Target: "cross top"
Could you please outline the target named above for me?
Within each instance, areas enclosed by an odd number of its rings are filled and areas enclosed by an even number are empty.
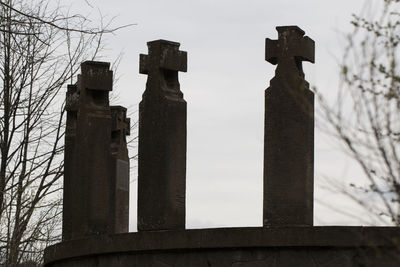
[[[140,54],[140,61],[139,72],[142,74],[148,74],[147,87],[146,91],[162,93],[167,96],[181,98],[184,96],[180,90],[180,87],[178,79],[178,71],[187,72],[187,53],[183,51],[179,51],[179,43],[163,40],[155,40],[147,43],[149,52],[147,55]]]
[[[187,53],[184,51],[179,51],[180,43],[170,41],[162,40],[147,42],[149,53],[150,54],[146,55],[140,54],[140,67],[139,72],[142,74],[146,74],[150,75],[154,72],[158,72],[159,68],[160,69],[179,72],[178,71],[187,72]]]
[[[124,135],[122,136],[129,135],[130,135],[130,119],[126,117],[126,115],[127,109],[121,106],[112,106],[110,107],[112,119],[112,132],[120,132]]]
[[[78,111],[79,101],[79,95],[77,91],[77,85],[68,85],[67,88],[66,100],[66,104],[65,107],[67,111],[77,112]]]
[[[265,60],[275,65],[278,64],[278,68],[281,63],[290,61],[295,63],[301,74],[303,74],[301,61],[308,61],[314,64],[315,56],[315,43],[310,37],[304,36],[305,32],[297,26],[280,26],[282,27],[275,27],[278,32],[278,40],[272,40],[266,37],[266,47]]]
[[[80,78],[84,80],[82,81],[85,89],[101,91],[112,91],[113,79],[113,71],[110,70],[110,63],[106,62],[90,61],[86,61],[81,64],[81,73]]]

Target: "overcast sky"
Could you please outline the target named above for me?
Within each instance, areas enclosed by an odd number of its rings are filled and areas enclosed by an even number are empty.
[[[338,82],[337,60],[341,57],[343,43],[342,34],[351,31],[350,21],[352,13],[359,13],[364,4],[364,0],[338,0],[334,1],[318,0],[248,0],[244,1],[232,0],[141,0],[88,0],[96,8],[84,7],[89,12],[96,13],[98,8],[104,16],[117,16],[113,25],[137,23],[137,25],[118,31],[116,35],[107,36],[106,43],[108,48],[104,61],[114,61],[119,53],[123,51],[122,61],[118,69],[119,80],[115,87],[119,97],[119,103],[128,107],[132,113],[137,111],[145,85],[147,76],[138,73],[139,53],[147,54],[146,42],[158,39],[165,39],[181,43],[180,49],[188,52],[188,72],[179,74],[181,89],[188,104],[187,199],[187,228],[234,226],[262,226],[262,188],[264,93],[274,75],[274,67],[264,60],[265,38],[277,39],[276,25],[299,25],[316,43],[316,64],[304,63],[305,75],[310,84],[327,93],[336,90]],[[324,138],[317,132],[315,155],[315,180],[323,173],[327,173],[345,178],[352,169]],[[317,203],[314,211],[315,224],[356,224],[360,223],[331,212]],[[327,194],[316,186],[315,197],[323,201],[346,208],[347,203],[337,196]],[[131,186],[131,230],[136,230],[136,182],[132,181]],[[136,112],[131,120],[138,120]],[[73,7],[77,6],[79,1],[75,1]]]

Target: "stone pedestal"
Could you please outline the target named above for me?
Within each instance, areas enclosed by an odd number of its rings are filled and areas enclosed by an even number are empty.
[[[400,260],[399,245],[400,228],[396,227],[273,227],[269,228],[255,227],[247,228],[230,228],[171,231],[150,231],[117,235],[106,235],[87,239],[61,243],[47,248],[45,254],[45,267],[69,267],[83,266],[88,267],[109,266],[118,267],[133,266],[142,267],[147,266],[162,267],[166,266],[183,267],[256,267],[272,266],[281,267],[308,267],[312,266],[347,267],[361,266],[376,267],[398,267]]]

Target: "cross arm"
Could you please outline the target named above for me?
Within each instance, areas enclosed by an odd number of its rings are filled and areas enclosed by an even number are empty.
[[[112,119],[112,131],[121,131],[126,135],[130,135],[130,118],[127,118],[126,114],[128,110],[124,107],[120,106],[110,106],[111,113]]]
[[[80,76],[84,79],[83,83],[86,89],[92,90],[107,91],[112,91],[113,79],[113,71],[110,70],[110,63],[104,62],[90,61],[86,61],[81,64],[81,69],[82,75]]]
[[[290,58],[294,59],[297,61],[308,61],[314,63],[315,57],[315,44],[313,40],[307,36],[304,36],[305,32],[296,26],[284,26],[282,27],[277,27],[278,35],[278,40],[272,40],[266,37],[265,54],[265,60],[273,64],[278,64],[279,60],[285,58],[289,59]]]
[[[295,57],[299,58],[302,61],[307,61],[313,63],[315,63],[315,43],[312,39],[307,36],[303,37],[302,41],[299,45],[299,51],[301,51],[298,56]]]
[[[274,65],[276,65],[278,62],[279,50],[279,44],[278,40],[272,40],[268,38],[266,38],[265,53],[265,60]]]
[[[170,71],[174,71],[187,72],[187,52],[178,50],[179,48],[179,43],[162,40],[157,40],[148,43],[149,51],[149,55],[140,54],[140,58],[139,71],[142,74],[149,74],[150,68],[170,70]]]

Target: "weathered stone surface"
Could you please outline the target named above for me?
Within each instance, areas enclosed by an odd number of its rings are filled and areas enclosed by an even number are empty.
[[[139,138],[138,171],[138,231],[152,230],[185,229],[186,150],[186,131],[187,107],[181,91],[178,79],[178,71],[186,71],[186,65],[187,57],[186,52],[178,51],[179,43],[162,40],[148,42],[149,54],[140,56],[140,73],[148,75],[146,89],[139,107]]]
[[[69,86],[67,94],[67,119],[65,151],[64,197],[63,222],[63,240],[78,239],[86,236],[110,233],[128,232],[128,217],[129,189],[125,184],[129,185],[129,163],[126,163],[128,172],[121,170],[119,161],[128,162],[125,135],[129,130],[129,122],[126,118],[126,109],[119,107],[112,108],[113,115],[110,110],[108,95],[112,88],[112,73],[109,69],[109,63],[88,61],[81,64],[81,73],[78,77],[77,85]],[[125,186],[122,190],[117,185],[117,181]],[[117,173],[123,173],[119,178]]]
[[[40,265],[37,262],[33,261],[26,261],[28,262],[24,262],[19,264],[18,263],[16,267],[37,267]]]
[[[279,35],[278,40],[266,39],[266,60],[273,64],[277,64],[276,75],[270,82],[270,86],[265,92],[265,131],[264,154],[264,209],[263,222],[264,226],[313,226],[313,171],[314,149],[314,94],[308,89],[309,85],[304,79],[304,74],[302,68],[302,61],[314,62],[314,42],[309,38],[303,36],[304,32],[296,26],[276,27]]]
[[[253,228],[229,228],[171,231],[150,231],[117,235],[107,235],[92,238],[61,243],[47,248],[45,255],[45,266],[164,266],[174,266],[191,267],[202,266],[206,267],[257,266],[303,267],[316,266],[397,266],[400,258],[398,253],[399,245],[400,228],[396,227],[275,227],[268,228],[255,227]]]
[[[66,97],[66,108],[67,114],[65,136],[64,165],[64,177],[63,200],[63,223],[62,227],[63,231],[63,240],[68,240],[72,238],[73,228],[77,226],[73,223],[76,221],[76,215],[75,211],[79,209],[80,205],[79,201],[75,201],[75,195],[79,192],[80,184],[76,172],[76,150],[75,146],[76,140],[76,130],[79,96],[76,85],[68,85]]]
[[[112,119],[111,132],[111,150],[112,160],[111,164],[113,181],[115,182],[115,198],[113,212],[114,210],[115,226],[115,233],[124,233],[129,231],[129,188],[130,182],[129,177],[130,169],[129,158],[126,139],[126,135],[130,135],[130,119],[126,116],[127,109],[121,106],[110,106]]]
[[[178,71],[186,71],[186,53],[178,50],[180,44],[161,40],[148,43],[149,55],[141,55],[140,72],[148,75],[147,87],[139,108],[139,134],[138,233],[111,234],[126,231],[127,206],[126,202],[129,191],[129,167],[125,136],[129,133],[129,121],[126,117],[126,109],[118,106],[109,108],[108,102],[109,80],[112,76],[106,63],[88,62],[82,65],[82,74],[76,86],[70,86],[67,95],[67,126],[66,133],[64,221],[63,242],[49,247],[45,250],[44,261],[46,267],[156,266],[197,267],[240,267],[277,266],[282,267],[337,266],[398,266],[400,261],[400,227],[312,227],[313,211],[313,166],[314,98],[304,77],[301,62],[305,60],[314,62],[314,43],[297,27],[278,27],[279,39],[274,41],[266,39],[266,59],[273,64],[278,64],[275,77],[266,91],[264,190],[264,227],[229,228],[185,230],[186,117],[186,105],[179,87]]]

